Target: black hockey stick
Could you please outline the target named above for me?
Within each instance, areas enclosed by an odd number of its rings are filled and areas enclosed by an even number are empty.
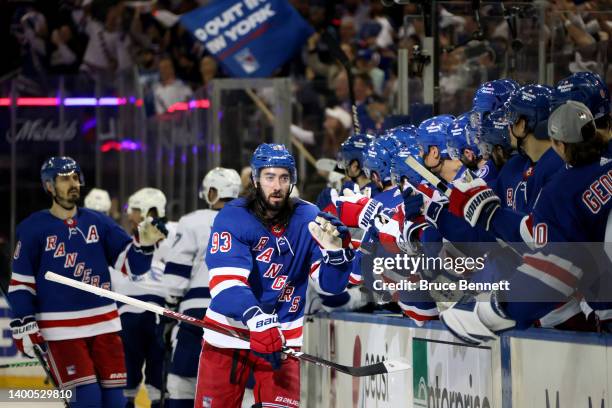
[[[104,289],[97,287],[51,272],[46,272],[44,277],[48,280],[102,296],[123,303],[128,304],[161,315],[171,318],[209,330],[249,342],[248,336],[242,333],[223,326],[215,325],[208,323],[203,320],[179,313],[165,308]],[[358,377],[389,373],[407,370],[412,367],[402,359],[396,359],[361,367],[356,367],[343,365],[326,360],[322,358],[305,353],[296,351],[288,347],[284,347],[282,351],[285,355],[301,360],[309,362],[325,367],[333,368],[340,372],[353,376]]]

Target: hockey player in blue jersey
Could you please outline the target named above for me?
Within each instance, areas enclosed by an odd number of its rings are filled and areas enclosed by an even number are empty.
[[[51,209],[36,212],[20,223],[17,229],[17,242],[14,254],[8,300],[11,307],[11,327],[17,348],[27,356],[33,357],[33,347],[46,344],[49,365],[60,388],[74,390],[73,407],[121,407],[126,403],[121,391],[126,383],[125,365],[122,342],[118,332],[121,326],[116,304],[111,300],[45,280],[43,274],[50,271],[100,287],[110,288],[109,265],[133,275],[145,273],[150,268],[154,245],[164,237],[162,220],[148,220],[140,224],[138,236],[133,239],[106,215],[96,211],[77,207],[84,179],[79,165],[70,157],[51,157],[41,167],[41,179],[44,189],[52,198]]]
[[[449,211],[458,217],[462,217],[472,226],[478,225],[496,237],[508,243],[533,243],[532,229],[533,221],[531,214],[545,186],[564,166],[564,162],[551,146],[546,126],[550,114],[551,90],[539,85],[528,85],[513,93],[507,103],[507,116],[512,145],[518,148],[521,153],[511,158],[502,170],[493,191],[482,179],[457,183],[450,198]],[[584,319],[577,299],[571,299],[541,319],[537,324],[546,327],[575,330],[588,330],[592,324]],[[504,270],[504,265],[499,266]]]
[[[217,167],[209,171],[203,179],[199,197],[207,202],[209,208],[194,211],[180,218],[171,251],[168,255],[163,280],[168,292],[166,299],[167,306],[184,314],[202,319],[210,302],[209,279],[208,269],[204,261],[204,255],[209,241],[211,229],[215,218],[226,203],[238,197],[241,186],[240,176],[235,170]],[[203,330],[195,326],[179,323],[173,346],[172,359],[167,381],[167,387],[169,394],[168,408],[194,407],[198,358],[201,348]]]
[[[598,259],[583,257],[589,251],[571,250],[569,246],[557,245],[563,242],[603,242],[606,238],[606,228],[612,203],[612,160],[608,157],[606,141],[596,130],[592,114],[584,104],[569,100],[554,111],[548,122],[548,132],[553,142],[553,148],[568,165],[567,169],[556,174],[544,188],[533,210],[533,230],[534,242],[537,252],[524,254],[522,263],[510,280],[510,291],[486,293],[478,299],[466,298],[441,314],[444,323],[458,338],[473,344],[495,338],[495,333],[514,327],[524,328],[553,310],[559,300],[571,298],[600,279],[598,286],[605,282],[609,286],[609,259],[605,260],[607,267],[602,271],[597,271]],[[559,299],[554,302],[538,302],[537,299]],[[512,301],[518,299],[532,299],[528,302]]]
[[[250,336],[250,343],[205,330],[197,383],[195,407],[239,407],[249,373],[252,369],[256,383],[254,391],[256,403],[265,406],[295,407],[299,405],[299,362],[293,358],[281,359],[282,346],[300,348],[302,344],[302,330],[306,288],[309,283],[324,294],[340,294],[347,285],[354,255],[349,245],[350,235],[347,228],[331,215],[320,212],[317,207],[301,200],[289,198],[292,186],[298,181],[294,158],[282,144],[261,144],[255,151],[251,160],[253,188],[249,195],[226,204],[214,221],[205,261],[209,269],[211,301],[204,320],[208,323],[227,327]]]

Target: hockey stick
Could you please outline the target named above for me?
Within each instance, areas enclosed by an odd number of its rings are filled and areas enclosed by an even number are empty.
[[[17,368],[21,367],[40,366],[40,362],[37,360],[35,361],[27,361],[11,363],[0,365],[0,369]]]
[[[37,361],[32,364],[37,363],[42,367],[46,374],[49,381],[56,390],[60,391],[62,390],[57,383],[52,375],[49,367],[45,358],[45,353],[41,350],[40,346],[35,344],[33,348]],[[10,308],[8,300],[8,289],[4,286],[0,284],[0,291],[6,300]],[[65,407],[69,408],[69,403],[66,397],[61,397],[63,403]]]
[[[405,162],[410,167],[428,182],[441,192],[448,197],[451,193],[451,189],[446,183],[431,172],[420,163],[412,156],[408,156]]]
[[[249,341],[248,336],[237,331],[221,326],[213,325],[202,320],[167,309],[155,304],[149,303],[120,294],[101,288],[97,287],[51,272],[45,272],[45,279],[101,296],[145,310],[190,324],[215,332],[233,337],[245,341]],[[313,363],[320,366],[332,368],[338,371],[352,376],[359,377],[403,371],[411,368],[410,364],[401,359],[389,360],[371,365],[360,367],[356,367],[343,365],[332,362],[325,359],[294,350],[288,347],[284,347],[282,351],[285,355],[301,360]]]

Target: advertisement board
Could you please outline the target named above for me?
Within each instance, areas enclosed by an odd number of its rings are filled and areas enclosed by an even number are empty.
[[[512,407],[531,408],[602,408],[610,406],[609,387],[608,383],[611,371],[609,370],[610,348],[602,344],[582,344],[574,342],[518,338],[512,338],[510,342],[511,346],[512,388]]]

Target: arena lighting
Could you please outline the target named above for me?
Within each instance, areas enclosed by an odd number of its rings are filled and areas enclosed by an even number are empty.
[[[128,104],[132,104],[141,108],[144,104],[143,99],[132,97],[127,98],[115,97],[103,97],[99,98],[91,97],[74,97],[64,98],[62,102],[59,98],[27,97],[17,98],[17,106],[31,107],[52,106],[59,106],[61,104],[68,107],[108,106],[119,106]],[[167,112],[184,111],[192,109],[206,109],[210,108],[210,101],[207,99],[200,99],[198,100],[192,100],[188,102],[179,102],[172,105]],[[5,106],[9,107],[13,104],[11,98],[0,98],[0,106]]]
[[[119,151],[129,151],[144,150],[144,146],[141,143],[127,139],[120,142],[112,140],[113,141],[108,141],[102,144],[100,148],[100,152],[104,153],[108,152],[112,150]]]

